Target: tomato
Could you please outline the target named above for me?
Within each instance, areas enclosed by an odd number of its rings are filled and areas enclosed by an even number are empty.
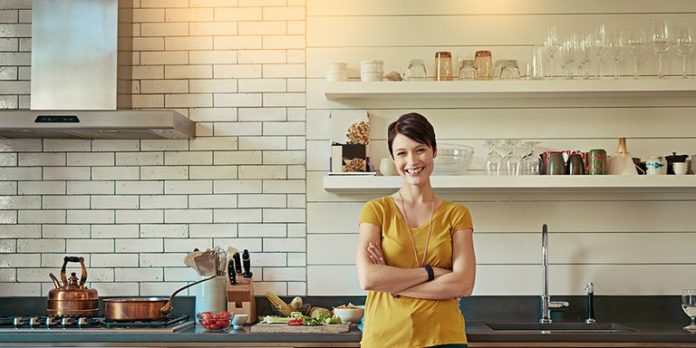
[[[288,325],[291,326],[302,326],[304,323],[302,319],[300,318],[296,318],[288,321]]]
[[[220,311],[218,314],[220,318],[229,319],[231,317],[231,313],[223,310],[224,311]]]
[[[217,325],[224,328],[225,326],[226,328],[229,324],[229,319],[218,319],[216,322]]]
[[[216,324],[213,324],[206,327],[208,329],[215,330],[219,330],[221,327]]]

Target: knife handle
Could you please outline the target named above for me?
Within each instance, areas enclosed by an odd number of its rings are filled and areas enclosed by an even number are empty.
[[[235,285],[237,284],[236,279],[235,264],[233,259],[230,259],[228,263],[228,274],[229,280],[231,285]]]
[[[247,249],[246,248],[243,252],[242,256],[242,260],[244,268],[244,273],[242,274],[244,278],[250,278],[254,275],[253,274],[250,270],[251,266],[250,261],[250,257],[249,253]]]
[[[237,251],[233,255],[233,261],[234,259],[236,273],[241,274],[242,272],[242,265],[240,255]]]

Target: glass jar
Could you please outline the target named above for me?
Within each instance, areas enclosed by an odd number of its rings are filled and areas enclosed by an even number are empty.
[[[483,50],[479,51],[476,51],[475,56],[474,63],[474,67],[476,71],[475,79],[480,80],[491,80],[493,77],[493,72],[492,59],[491,52],[487,50]]]
[[[437,81],[450,81],[453,79],[452,64],[452,60],[451,53],[446,51],[440,51],[435,53],[435,77]]]

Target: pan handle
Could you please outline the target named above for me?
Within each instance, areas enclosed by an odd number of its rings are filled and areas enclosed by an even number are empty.
[[[212,279],[217,277],[219,276],[215,275],[192,283],[186,285],[178,289],[173,293],[170,296],[167,302],[160,308],[160,312],[164,314],[169,314],[169,313],[172,309],[173,308],[171,304],[173,300],[174,296],[183,290],[198,284]]]

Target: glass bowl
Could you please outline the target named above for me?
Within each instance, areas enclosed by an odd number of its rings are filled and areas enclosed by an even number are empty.
[[[224,312],[202,312],[197,315],[197,320],[200,325],[204,328],[209,331],[222,331],[226,329],[230,326],[230,313]]]
[[[433,175],[465,175],[472,161],[474,153],[473,147],[467,145],[449,144],[438,144],[437,156],[434,160],[434,164]]]

